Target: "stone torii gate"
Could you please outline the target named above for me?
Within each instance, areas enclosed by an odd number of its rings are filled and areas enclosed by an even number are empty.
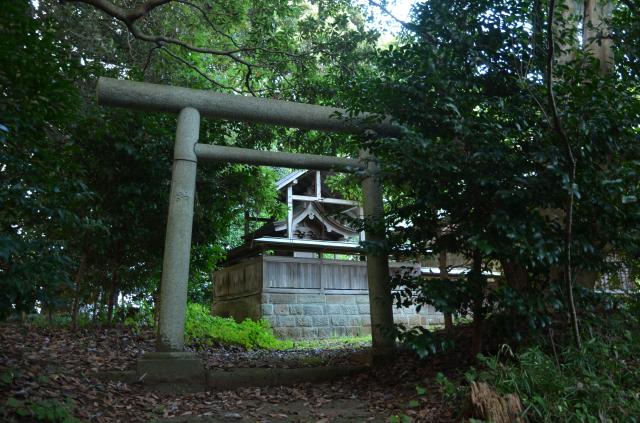
[[[178,118],[173,163],[170,198],[161,283],[161,302],[155,352],[146,354],[137,362],[137,373],[152,381],[196,380],[204,377],[203,364],[191,353],[184,351],[184,326],[186,306],[197,164],[198,159],[203,160],[315,170],[336,170],[344,172],[366,171],[362,181],[364,217],[377,222],[383,218],[383,201],[377,166],[373,158],[363,151],[358,159],[305,154],[263,151],[198,143],[201,116],[237,121],[280,125],[297,128],[350,133],[361,133],[365,130],[370,130],[381,136],[400,136],[400,130],[387,121],[370,123],[366,114],[347,120],[339,117],[346,112],[342,109],[269,99],[228,95],[208,91],[104,78],[100,78],[97,87],[99,105],[178,114]],[[372,350],[374,357],[384,357],[393,351],[395,340],[390,331],[393,325],[392,302],[388,281],[388,255],[384,252],[367,252],[368,284],[371,310]],[[382,225],[372,225],[366,234],[366,239],[375,242],[384,240],[384,230]]]

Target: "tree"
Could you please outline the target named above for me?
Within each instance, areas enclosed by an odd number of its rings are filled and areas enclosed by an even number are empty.
[[[85,227],[97,224],[92,219],[83,219],[77,211],[91,200],[91,193],[82,182],[83,169],[73,161],[78,148],[67,137],[66,129],[72,120],[72,113],[79,100],[78,91],[73,87],[71,79],[80,73],[78,62],[70,58],[70,46],[56,41],[52,21],[46,18],[35,20],[32,15],[33,11],[27,2],[14,2],[7,4],[2,17],[0,49],[2,60],[0,75],[2,120],[1,125],[0,172],[1,176],[0,201],[3,205],[0,214],[1,235],[0,274],[3,295],[0,304],[1,316],[13,311],[30,313],[36,305],[52,310],[58,306],[58,294],[68,288],[73,269],[63,241],[71,227]],[[36,72],[33,68],[33,62],[42,64]]]
[[[402,39],[380,54],[371,69],[350,78],[354,110],[363,110],[374,104],[380,113],[393,112],[394,117],[408,128],[404,139],[372,142],[371,147],[383,160],[389,199],[390,238],[399,252],[410,255],[435,254],[443,250],[465,254],[472,264],[466,284],[477,331],[481,330],[485,313],[496,307],[486,300],[490,294],[480,271],[499,261],[511,290],[530,297],[559,279],[558,267],[577,270],[566,279],[570,282],[585,271],[605,271],[610,251],[638,251],[637,217],[638,125],[637,68],[621,63],[615,73],[603,74],[591,37],[585,47],[572,49],[572,58],[555,66],[554,78],[549,78],[549,60],[556,60],[552,49],[569,39],[554,40],[553,16],[541,1],[498,2],[492,1],[429,1],[418,5]],[[613,11],[611,34],[614,50],[634,49],[628,39],[615,34],[636,30],[627,5],[618,5]],[[565,210],[566,223],[547,210]],[[574,179],[569,151],[577,162]],[[417,287],[427,290],[424,280]],[[569,196],[574,196],[571,214]]]
[[[95,80],[97,76],[126,77],[154,82],[318,102],[329,101],[335,93],[335,84],[324,85],[319,82],[334,75],[326,63],[362,49],[359,44],[370,36],[348,28],[352,21],[362,28],[347,2],[325,2],[315,9],[304,2],[294,3],[275,1],[258,5],[242,1],[211,7],[208,2],[184,1],[140,2],[131,10],[119,6],[95,8],[108,2],[66,2],[42,0],[35,7],[26,0],[13,5],[3,27],[3,69],[16,69],[16,73],[2,72],[3,102],[2,198],[9,207],[2,210],[3,238],[3,283],[6,288],[5,313],[51,304],[46,308],[70,311],[75,323],[79,311],[91,305],[95,317],[104,309],[110,321],[119,297],[130,295],[151,301],[158,285],[164,236],[172,144],[175,130],[175,117],[102,109],[95,104]],[[194,299],[206,300],[209,273],[225,253],[222,247],[238,242],[245,208],[257,214],[278,214],[272,182],[276,176],[270,169],[235,166],[207,165],[199,170],[195,216],[191,292]],[[284,129],[206,121],[202,126],[202,140],[219,144],[268,149],[279,147],[320,151],[333,148],[333,138]],[[198,53],[172,38],[194,45],[217,45],[230,54]],[[142,14],[133,20],[117,18],[134,10]],[[144,34],[162,34],[152,41]],[[103,12],[117,10],[115,19]],[[133,30],[122,31],[123,22]]]

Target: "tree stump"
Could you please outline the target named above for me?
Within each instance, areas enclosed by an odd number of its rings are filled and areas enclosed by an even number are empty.
[[[524,423],[525,421],[521,416],[523,410],[519,398],[513,394],[508,394],[503,397],[487,384],[483,382],[472,382],[470,386],[471,387],[470,398],[471,402],[470,407],[470,411],[471,417],[494,423]]]

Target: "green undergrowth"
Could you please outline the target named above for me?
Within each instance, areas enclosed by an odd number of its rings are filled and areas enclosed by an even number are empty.
[[[225,318],[211,315],[208,308],[200,304],[188,304],[185,325],[185,336],[188,343],[202,346],[221,345],[235,345],[250,349],[289,350],[294,349],[329,349],[354,348],[371,345],[371,336],[348,337],[339,337],[327,339],[295,340],[281,340],[276,338],[269,322],[265,320],[254,321],[247,319],[239,323],[232,318]]]
[[[235,345],[250,349],[287,349],[292,347],[292,342],[279,340],[275,336],[269,322],[263,320],[255,321],[247,319],[239,323],[231,318],[224,318],[211,315],[207,307],[199,304],[188,304],[185,325],[185,338],[188,343],[203,345]]]
[[[366,336],[346,337],[339,337],[323,339],[296,340],[292,342],[291,348],[296,349],[334,349],[351,348],[366,347],[371,345],[371,335],[364,335]]]
[[[64,403],[54,399],[50,400],[21,400],[11,397],[6,402],[5,406],[13,411],[17,417],[24,421],[46,422],[53,423],[78,423],[81,421],[73,417],[72,412],[75,407],[75,403],[69,398]]]
[[[555,344],[549,337],[515,353],[505,345],[497,355],[480,357],[479,369],[471,369],[466,375],[468,382],[475,380],[485,382],[502,394],[514,393],[521,399],[526,419],[531,422],[640,422],[640,312],[638,297],[622,301],[610,308],[582,319],[583,346],[578,350],[569,341],[563,345]],[[465,393],[463,387],[459,392]]]

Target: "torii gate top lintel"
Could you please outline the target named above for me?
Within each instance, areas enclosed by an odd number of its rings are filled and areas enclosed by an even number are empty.
[[[392,124],[389,118],[381,120],[373,114],[363,113],[352,118],[345,109],[279,100],[255,97],[225,94],[207,90],[201,90],[100,77],[97,86],[98,104],[108,106],[178,114],[185,107],[191,107],[197,110],[202,116],[243,122],[272,124],[303,129],[351,133],[361,133],[367,130],[374,131],[377,135],[395,137],[401,135],[400,128]]]

